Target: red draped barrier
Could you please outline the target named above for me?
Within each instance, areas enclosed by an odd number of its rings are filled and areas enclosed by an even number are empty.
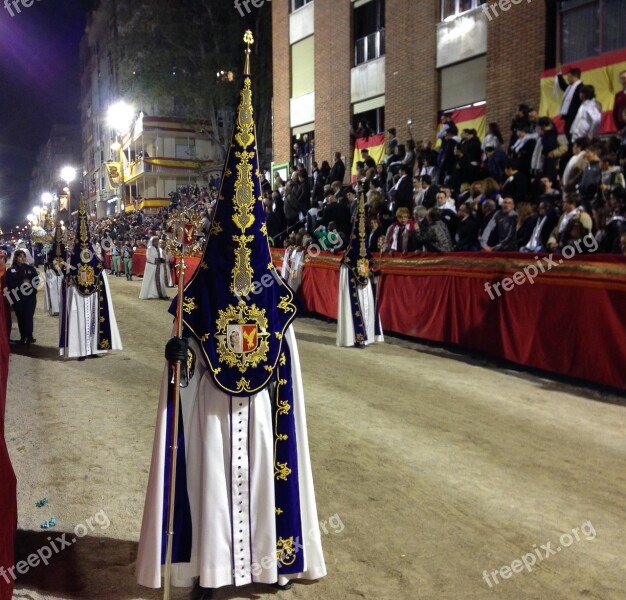
[[[5,571],[14,566],[14,545],[17,523],[16,481],[5,441],[5,421],[6,389],[8,373],[9,355],[9,347],[8,340],[11,329],[7,329],[6,312],[8,308],[7,302],[3,299],[1,311],[5,314],[0,317],[0,567]],[[13,582],[11,578],[6,579],[0,576],[0,600],[10,600],[13,592]],[[0,273],[0,287],[4,290],[4,269]]]
[[[557,255],[553,267],[542,257],[543,274],[532,255],[516,253],[458,253],[439,255],[423,255],[411,259],[383,258],[378,289],[380,314],[384,330],[422,339],[454,344],[523,365],[619,388],[626,389],[626,370],[622,364],[626,352],[626,257],[615,255],[576,256],[559,264]],[[338,257],[324,254],[306,260],[299,294],[309,310],[333,318],[337,316]],[[533,273],[533,264],[538,274],[533,283],[517,274],[526,271]],[[282,261],[282,250],[272,250],[275,262]],[[509,292],[502,291],[502,280],[511,280]],[[512,277],[517,277],[521,284],[512,284]],[[486,289],[487,282],[490,286],[492,299]]]
[[[135,276],[142,276],[144,272],[145,268],[146,258],[146,249],[144,248],[134,250],[132,260],[132,274]],[[105,253],[104,256],[104,262],[106,269],[110,269],[111,259],[110,255]],[[124,272],[124,263],[121,258],[120,263],[121,271]]]

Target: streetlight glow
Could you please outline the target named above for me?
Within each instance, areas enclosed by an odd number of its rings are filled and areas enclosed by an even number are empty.
[[[112,127],[119,135],[125,132],[130,128],[135,112],[134,108],[130,105],[123,101],[119,101],[109,107],[107,115],[107,121],[110,127]]]
[[[52,202],[53,198],[52,194],[48,192],[44,192],[41,196],[41,200],[44,205],[50,204]]]
[[[76,176],[76,169],[73,168],[68,166],[69,167],[64,167],[61,171],[61,178],[68,184],[74,180]]]

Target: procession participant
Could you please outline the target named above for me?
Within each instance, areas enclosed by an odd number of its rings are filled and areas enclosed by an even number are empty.
[[[121,250],[121,256],[123,261],[125,274],[128,281],[132,281],[132,265],[133,249],[129,239],[127,239],[123,244]]]
[[[364,195],[361,191],[358,207],[353,219],[352,231],[349,244],[341,261],[339,278],[338,317],[336,340],[336,346],[355,347],[363,348],[370,343],[383,342],[384,340],[372,278],[372,258],[366,232],[366,220]]]
[[[280,278],[272,265],[261,195],[251,93],[251,80],[247,68],[212,227],[207,239],[201,263],[183,292],[183,337],[171,339],[166,348],[167,363],[164,370],[150,473],[137,559],[137,579],[142,586],[160,588],[165,555],[169,489],[172,395],[170,388],[171,362],[182,361],[188,374],[188,386],[180,389],[181,423],[176,445],[181,449],[176,465],[172,584],[176,586],[195,586],[191,599],[210,599],[214,588],[260,583],[289,587],[291,579],[318,579],[326,574],[319,532],[308,445],[302,380],[295,334],[291,325],[297,313],[293,292]]]
[[[57,219],[54,236],[54,242],[44,269],[45,277],[45,307],[52,316],[59,316],[64,281],[63,268],[65,264],[67,253],[63,235],[63,231]],[[52,257],[52,251],[55,253]]]
[[[111,245],[110,251],[111,251],[110,257],[111,265],[111,275],[115,275],[118,278],[121,274],[121,263],[120,246],[118,241],[113,241]]]
[[[60,356],[68,358],[77,358],[82,361],[87,357],[94,357],[112,350],[122,350],[122,345],[116,321],[108,282],[103,263],[94,255],[87,219],[84,198],[81,194],[74,243],[67,267],[65,284],[62,297],[60,326],[59,349]]]
[[[146,261],[141,289],[139,299],[158,299],[169,300],[166,289],[167,287],[166,260],[159,243],[159,237],[152,237],[146,253]]]
[[[17,318],[20,335],[20,343],[30,344],[37,341],[33,336],[33,322],[36,305],[36,295],[40,280],[39,272],[31,265],[27,263],[26,251],[19,249],[13,255],[12,265],[6,272],[6,287],[9,293],[4,295],[9,298],[9,302],[12,306]]]

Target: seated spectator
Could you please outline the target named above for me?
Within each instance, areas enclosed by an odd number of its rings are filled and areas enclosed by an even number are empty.
[[[453,239],[456,233],[457,225],[456,206],[454,201],[452,198],[448,198],[444,192],[442,191],[437,193],[437,208],[439,209],[442,222],[448,227],[451,239]]]
[[[573,144],[573,154],[565,166],[561,180],[563,190],[567,193],[573,192],[581,177],[585,166],[584,162],[585,158],[585,153],[591,141],[586,138],[577,138]]]
[[[415,232],[413,244],[416,249],[423,245],[426,252],[451,252],[453,248],[452,240],[448,229],[441,219],[441,211],[435,207],[428,210],[426,218],[428,225],[426,228],[421,227]]]
[[[385,232],[382,225],[381,221],[377,218],[372,218],[369,223],[370,225],[370,231],[368,240],[369,246],[371,252],[382,252],[383,247],[385,242]]]
[[[530,188],[528,176],[520,170],[519,161],[516,159],[508,159],[505,167],[505,171],[507,178],[502,188],[502,197],[509,197],[513,199],[515,203],[525,201],[530,195]]]
[[[580,196],[576,194],[567,194],[563,201],[563,213],[551,234],[548,241],[548,249],[552,251],[556,251],[561,249],[567,236],[567,230],[573,220],[579,220],[587,232],[590,233],[593,226],[593,222],[591,217],[582,207],[577,206],[581,200]]]
[[[497,243],[497,234],[495,230],[495,222],[494,218],[497,213],[497,203],[493,200],[486,200],[481,206],[481,216],[479,234],[479,244],[482,249],[493,246]]]
[[[409,248],[409,241],[415,229],[415,224],[410,218],[410,214],[408,208],[404,207],[399,207],[396,212],[396,223],[392,224],[387,231],[385,237],[385,243],[383,248],[383,252],[388,252],[392,253],[405,254]]]
[[[516,235],[517,229],[517,214],[515,211],[515,204],[512,197],[504,197],[501,210],[496,213],[493,219],[496,236],[496,242],[494,246],[485,246],[482,250],[489,251],[517,251]]]
[[[605,226],[603,235],[600,241],[600,246],[599,251],[609,253],[620,253],[621,249],[620,245],[623,235],[626,234],[626,214],[625,210],[626,206],[626,191],[622,188],[616,188],[610,192],[609,202],[610,216]]]
[[[421,176],[420,181],[422,191],[421,198],[421,204],[428,209],[436,206],[436,196],[439,191],[439,187],[437,185],[433,185],[431,176],[427,174]]]
[[[602,174],[600,160],[600,156],[603,152],[604,146],[598,139],[591,142],[585,153],[585,164],[580,182],[578,188],[585,210],[590,213],[593,201],[597,198],[601,191]]]
[[[526,246],[530,240],[538,219],[533,213],[533,209],[531,204],[527,202],[521,202],[516,206],[517,218],[516,249]]]
[[[618,160],[616,154],[604,154],[601,158],[601,189],[604,193],[606,198],[615,188],[625,188],[626,186],[624,175],[621,168],[618,164]]]
[[[540,201],[539,208],[539,217],[536,224],[526,245],[520,248],[520,251],[538,253],[547,251],[547,246],[550,235],[556,225],[558,220],[558,216],[549,200]]]
[[[479,227],[478,223],[466,204],[461,204],[458,209],[458,222],[456,231],[454,248],[456,251],[465,252],[480,250],[480,246],[478,241]]]

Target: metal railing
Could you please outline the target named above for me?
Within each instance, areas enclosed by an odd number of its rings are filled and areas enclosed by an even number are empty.
[[[385,29],[380,30],[355,41],[355,66],[362,64],[375,59],[379,58],[385,54]]]

